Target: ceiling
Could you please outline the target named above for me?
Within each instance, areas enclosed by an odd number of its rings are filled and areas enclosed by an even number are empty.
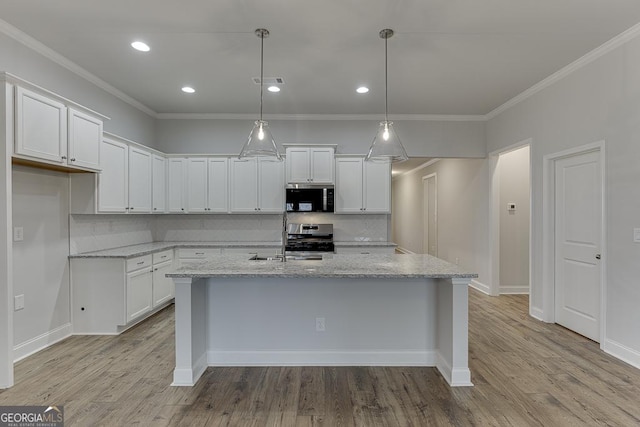
[[[280,94],[264,93],[264,114],[300,115],[315,114],[372,115],[384,113],[384,42],[377,34],[383,28],[393,28],[397,34],[388,40],[389,74],[389,114],[394,115],[484,115],[640,21],[640,0],[539,0],[526,2],[509,0],[297,0],[129,0],[89,1],[67,0],[0,0],[1,18],[157,113],[258,114],[259,88],[251,79],[259,75],[260,40],[253,31],[263,26],[272,33],[265,41],[265,77],[282,77],[284,81]],[[135,39],[145,40],[152,48],[147,54],[134,51],[129,44]],[[361,96],[354,92],[359,85],[370,86],[370,93]],[[197,92],[188,96],[179,89],[190,84]]]

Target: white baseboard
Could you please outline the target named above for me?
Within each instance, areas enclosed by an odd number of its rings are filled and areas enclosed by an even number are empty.
[[[472,279],[469,285],[471,287],[487,295],[490,295],[490,287],[482,283],[475,279]]]
[[[530,310],[530,315],[538,320],[543,321],[544,321],[544,314],[542,310],[542,309],[535,307],[531,307]]]
[[[438,352],[436,359],[436,366],[438,370],[449,385],[453,387],[466,386],[473,386],[473,383],[471,382],[470,371],[468,368],[452,368],[445,358]]]
[[[207,352],[207,362],[209,366],[436,366],[436,351],[430,351],[304,351],[214,351]]]
[[[179,368],[177,366],[174,370],[173,381],[171,386],[194,386],[198,380],[206,370],[207,366],[206,359],[208,354],[204,353],[199,358],[193,365],[191,368]]]
[[[401,247],[397,246],[399,247],[396,247],[396,251],[401,253],[404,254],[415,254],[415,253],[405,248]]]
[[[499,292],[502,295],[514,294],[518,295],[523,294],[528,295],[529,293],[529,285],[519,286],[515,285],[517,286],[501,286]]]
[[[58,342],[72,335],[72,328],[70,322],[53,330],[47,332],[37,337],[31,339],[15,346],[13,350],[14,358],[14,363],[25,358]]]
[[[640,352],[610,339],[606,339],[604,343],[603,350],[607,353],[637,368],[640,368]]]

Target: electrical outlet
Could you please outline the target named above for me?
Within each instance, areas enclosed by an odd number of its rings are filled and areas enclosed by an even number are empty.
[[[14,311],[18,311],[24,309],[24,294],[20,294],[22,295],[18,295],[14,296]]]
[[[23,227],[14,227],[13,232],[13,240],[17,242],[18,241],[23,241],[24,239],[24,231]]]
[[[455,259],[455,264],[458,265],[459,265],[459,259],[457,256]]]
[[[314,320],[316,320],[316,331],[320,332],[324,332],[326,329],[325,318],[323,317],[318,317]]]
[[[634,228],[633,237],[634,240],[633,241],[637,243],[640,243],[640,228]]]

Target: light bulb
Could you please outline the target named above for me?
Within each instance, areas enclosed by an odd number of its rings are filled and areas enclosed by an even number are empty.
[[[384,132],[383,130],[383,135],[382,135],[384,140],[387,141],[389,140],[389,132],[388,125],[389,124],[385,123]]]
[[[258,135],[258,139],[261,140],[265,139],[264,138],[264,133],[262,123],[261,123],[259,127]]]

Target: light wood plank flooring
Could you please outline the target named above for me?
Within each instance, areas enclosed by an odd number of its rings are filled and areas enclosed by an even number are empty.
[[[434,368],[340,367],[210,368],[194,388],[170,387],[174,362],[173,308],[168,308],[119,337],[72,337],[16,364],[16,386],[0,392],[0,405],[63,404],[67,426],[164,426],[352,426],[467,426],[529,426],[640,425],[640,371],[601,352],[596,344],[561,327],[538,322],[527,315],[528,301],[526,296],[488,297],[470,289],[470,366],[475,387],[450,389]]]

